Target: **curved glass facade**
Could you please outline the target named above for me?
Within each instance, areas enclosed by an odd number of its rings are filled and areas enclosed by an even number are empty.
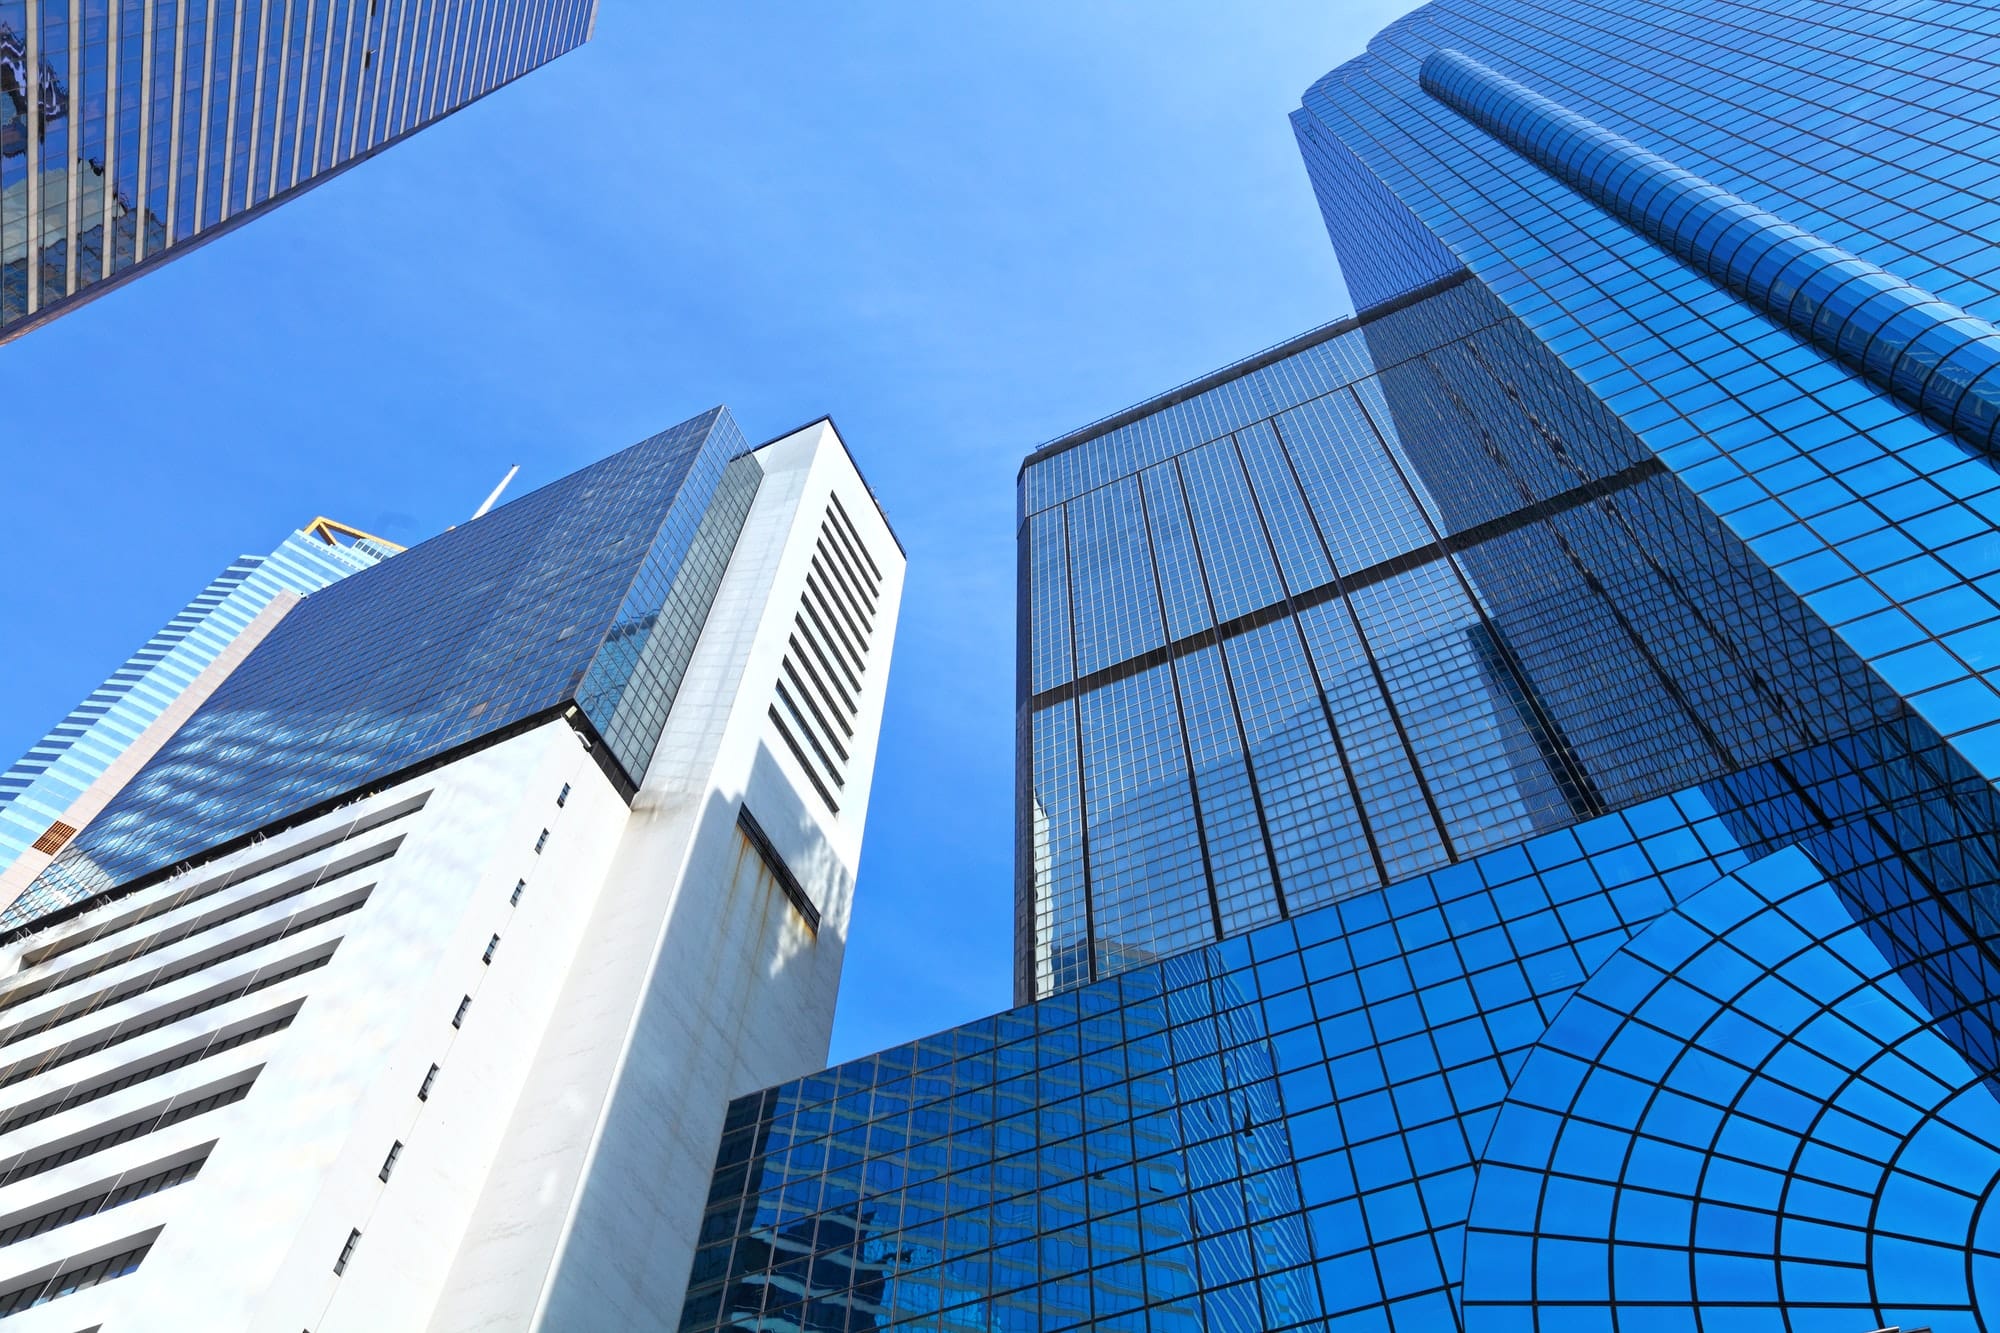
[[[1995,453],[2000,420],[2000,328],[1841,248],[1806,232],[1574,113],[1455,50],[1439,49],[1426,56],[1420,70],[1423,88],[1799,335],[1985,453]]]

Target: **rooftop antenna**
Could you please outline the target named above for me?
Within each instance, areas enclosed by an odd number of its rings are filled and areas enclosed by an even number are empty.
[[[493,507],[519,470],[519,464],[514,464],[508,472],[471,517],[471,521],[483,516]]]

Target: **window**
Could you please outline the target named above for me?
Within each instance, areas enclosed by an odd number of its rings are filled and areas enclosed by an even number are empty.
[[[491,938],[482,956],[482,963],[488,965],[492,962],[495,952],[500,941],[500,936],[496,933]]]
[[[739,829],[763,862],[766,869],[804,920],[809,930],[816,934],[820,921],[819,910],[746,805],[739,806],[737,822]]]
[[[359,1229],[352,1229],[337,1258],[333,1268],[336,1275],[342,1274],[350,1261],[355,1250],[362,1233]]]
[[[440,1066],[434,1062],[429,1068],[423,1080],[417,1093],[418,1100],[427,1102],[436,1078],[440,1071]]]
[[[525,889],[525,880],[519,878],[510,895],[510,906],[517,906],[520,901]]]
[[[555,802],[559,808],[566,805],[567,798],[572,789],[570,784],[565,783],[562,787]]]
[[[384,1182],[388,1181],[404,1147],[401,1140],[394,1142],[386,1157],[378,1174],[378,1178]]]
[[[456,1029],[461,1027],[471,1004],[471,997],[468,995],[463,997],[452,1020],[452,1026]]]
[[[539,835],[534,846],[534,852],[539,855],[543,850],[549,837],[549,830],[544,828]]]

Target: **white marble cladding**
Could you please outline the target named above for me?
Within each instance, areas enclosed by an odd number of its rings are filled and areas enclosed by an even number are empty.
[[[629,809],[565,722],[556,720],[13,945],[0,954],[0,1312],[39,1299],[8,1318],[9,1333],[101,1333],[674,1328],[727,1098],[819,1068],[826,1055],[903,573],[902,557],[830,425],[821,422],[760,450],[765,476],[651,767]],[[769,704],[831,496],[837,496],[881,570],[881,600],[838,819],[831,816],[768,723]],[[821,914],[812,932],[735,822],[744,802]]]

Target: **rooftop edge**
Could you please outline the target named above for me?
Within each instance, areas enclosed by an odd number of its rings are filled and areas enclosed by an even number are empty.
[[[1017,471],[1017,482],[1030,466],[1087,443],[1110,432],[1304,350],[1357,329],[1459,285],[1473,275],[1462,268],[1455,273],[1416,287],[1398,296],[1300,334],[1038,446],[1025,457]]]

